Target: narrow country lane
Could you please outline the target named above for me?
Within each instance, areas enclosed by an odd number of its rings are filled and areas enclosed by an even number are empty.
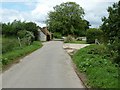
[[[62,47],[63,45],[63,43],[59,41],[49,41],[51,42],[46,42],[42,48],[32,53],[19,61],[21,62],[17,64],[12,66],[9,70],[5,71],[2,75],[2,87],[5,88],[84,88],[84,85],[83,87],[82,83],[76,74],[72,66],[71,60],[70,56],[66,53]]]

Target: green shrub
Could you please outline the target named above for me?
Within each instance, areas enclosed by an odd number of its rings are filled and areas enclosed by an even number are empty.
[[[20,32],[19,30],[17,34],[18,36],[18,37],[22,38],[26,36],[26,31],[28,30],[20,30]]]
[[[107,48],[103,45],[91,45],[89,46],[88,46],[79,50],[78,52],[73,55],[73,60],[77,67],[79,71],[85,73],[87,77],[87,83],[86,81],[87,85],[88,85],[93,88],[118,88],[118,68],[119,70],[118,64],[112,63],[108,53]]]
[[[74,37],[73,37],[70,35],[69,35],[65,38],[64,42],[67,43],[69,43],[75,41]]]
[[[109,41],[112,42],[106,45],[109,49],[110,54],[111,52],[111,57],[114,62],[118,64],[119,64],[120,67],[120,39],[119,38],[115,38],[114,36],[114,40]]]
[[[20,38],[20,42],[22,45],[22,46],[26,45],[30,45],[34,38],[35,37],[33,33],[29,31],[25,30],[21,30],[17,33],[19,38]]]
[[[55,38],[59,38],[58,39],[62,38],[62,35],[60,33],[56,32],[53,34],[54,39]]]
[[[102,38],[103,31],[95,28],[91,28],[87,30],[86,36],[87,40],[87,43],[95,43],[95,39],[96,39],[101,42],[101,38]]]
[[[107,12],[108,10],[108,16],[102,18],[102,25],[99,27],[103,30],[104,34],[104,41],[105,41],[104,43],[108,45],[109,45],[109,47],[111,54],[112,55],[112,54],[116,56],[112,56],[115,57],[113,58],[114,62],[115,62],[120,65],[120,0],[117,1],[119,2],[114,3],[112,6],[108,7]]]

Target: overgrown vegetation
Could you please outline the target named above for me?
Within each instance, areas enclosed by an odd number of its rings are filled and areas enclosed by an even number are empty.
[[[17,39],[12,37],[6,38],[2,37],[2,42],[1,40],[2,44],[2,54],[4,54],[5,53],[16,49],[19,48],[19,43]]]
[[[75,63],[80,72],[82,72],[86,74],[87,76],[87,85],[91,86],[93,88],[118,88],[118,65],[112,62],[110,56],[110,55],[107,48],[103,45],[92,45],[88,46],[79,50],[78,52],[74,54],[73,59],[73,60]]]
[[[7,23],[2,23],[2,38],[1,36],[2,40],[2,55],[0,56],[2,64],[3,67],[13,62],[17,59],[24,56],[29,53],[41,47],[42,45],[40,41],[35,41],[38,40],[38,27],[35,23],[31,22],[23,22],[14,20],[13,22],[9,23],[5,24]]]
[[[86,33],[87,43],[91,43],[89,44],[94,43],[95,43],[95,39],[97,39],[100,43],[102,40],[103,31],[95,28],[91,28],[89,29],[88,29]]]
[[[102,19],[103,23],[100,28],[103,30],[104,36],[104,44],[108,47],[111,54],[114,58],[113,57],[114,62],[119,63],[120,66],[120,1],[117,1],[119,2],[112,5],[114,6],[109,7],[108,10],[109,16],[107,17],[105,17]]]
[[[54,34],[53,32],[53,37],[59,39],[63,38],[62,37],[61,33],[57,32],[55,32]]]
[[[2,35],[4,35],[6,37],[13,36],[14,37],[18,37],[20,33],[21,35],[21,33],[24,34],[25,32],[26,31],[32,33],[33,33],[34,37],[35,37],[34,40],[38,40],[38,27],[35,23],[31,22],[23,22],[15,20],[14,21],[10,23],[10,22],[6,24],[7,23],[2,23]]]
[[[1,58],[2,60],[2,64],[3,68],[4,66],[9,64],[13,62],[15,61],[13,60],[15,60],[22,56],[22,57],[29,53],[34,51],[42,46],[43,45],[39,42],[41,41],[34,41],[31,45],[17,48],[18,49],[15,49],[8,51],[5,53],[4,52]]]
[[[68,35],[64,40],[65,43],[69,43],[75,41],[75,38],[73,36],[69,35]]]

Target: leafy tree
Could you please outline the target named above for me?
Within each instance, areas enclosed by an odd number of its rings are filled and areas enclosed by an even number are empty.
[[[89,43],[95,43],[95,39],[96,39],[100,42],[101,42],[102,34],[103,36],[103,31],[95,28],[92,28],[88,29],[86,33],[87,41]]]
[[[23,30],[24,30],[25,26],[26,23],[24,22],[26,21],[22,22],[19,20],[20,21],[14,20],[11,24],[11,25],[13,29],[14,34],[16,35],[18,31]]]
[[[26,30],[22,30],[18,32],[17,34],[19,41],[21,47],[21,44],[30,45],[34,38],[34,36],[32,32]],[[22,42],[21,43],[21,41],[22,41]]]
[[[84,34],[81,34],[81,31],[85,31],[86,29],[86,27],[90,26],[88,25],[88,21],[84,20],[83,15],[84,17],[85,12],[84,14],[84,11],[82,7],[79,6],[81,5],[74,3],[76,2],[65,2],[67,3],[63,3],[59,5],[57,5],[54,7],[54,11],[49,12],[47,21],[46,22],[50,31],[52,31],[54,34],[54,32],[58,32],[62,34],[63,35],[69,35],[69,34],[78,36],[82,35],[81,36]]]
[[[102,31],[103,29],[105,39],[104,39],[111,52],[111,55],[115,56],[114,60],[118,63],[119,61],[120,63],[120,0],[118,3],[114,3],[113,6],[108,8],[109,15],[107,19],[107,17],[102,18],[103,24],[101,26]]]
[[[16,36],[18,31],[21,30],[23,30],[24,29],[23,24],[21,21],[17,21],[15,19],[12,23],[8,22],[10,23],[4,24],[6,23],[2,24],[2,34],[4,34],[6,36]]]
[[[8,35],[9,32],[11,35],[10,30],[9,26],[10,26],[8,22],[8,25],[4,23],[3,25],[2,23],[2,34],[4,35]]]
[[[31,22],[24,22],[26,21],[23,22],[15,20],[11,23],[6,23],[8,24],[3,23],[2,26],[2,34],[6,36],[12,36],[17,37],[18,32],[22,31],[25,32],[22,30],[26,30],[29,31],[33,33],[35,37],[34,40],[37,40],[38,38],[38,30],[37,32],[38,27],[35,23]]]
[[[25,29],[28,31],[33,32],[34,36],[35,36],[35,40],[38,40],[38,27],[35,23],[31,22],[27,22],[25,25]]]
[[[61,37],[62,39],[62,35],[58,32],[54,32],[56,33],[53,33],[53,37],[56,38],[60,39]]]

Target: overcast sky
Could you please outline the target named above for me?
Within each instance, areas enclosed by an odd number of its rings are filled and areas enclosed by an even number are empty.
[[[104,16],[108,16],[107,10],[108,6],[113,6],[111,5],[115,2],[117,2],[120,0],[4,0],[0,1],[0,12],[1,18],[0,16],[0,21],[3,22],[8,23],[6,22],[11,22],[16,19],[17,20],[26,21],[30,21],[34,22],[41,27],[46,26],[44,22],[45,21],[47,17],[47,13],[52,10],[54,6],[59,5],[63,2],[67,2],[70,1],[75,2],[81,6],[84,10],[85,11],[85,15],[84,18],[90,22],[91,26],[91,27],[95,27],[95,28],[100,26],[102,22],[101,19]]]

